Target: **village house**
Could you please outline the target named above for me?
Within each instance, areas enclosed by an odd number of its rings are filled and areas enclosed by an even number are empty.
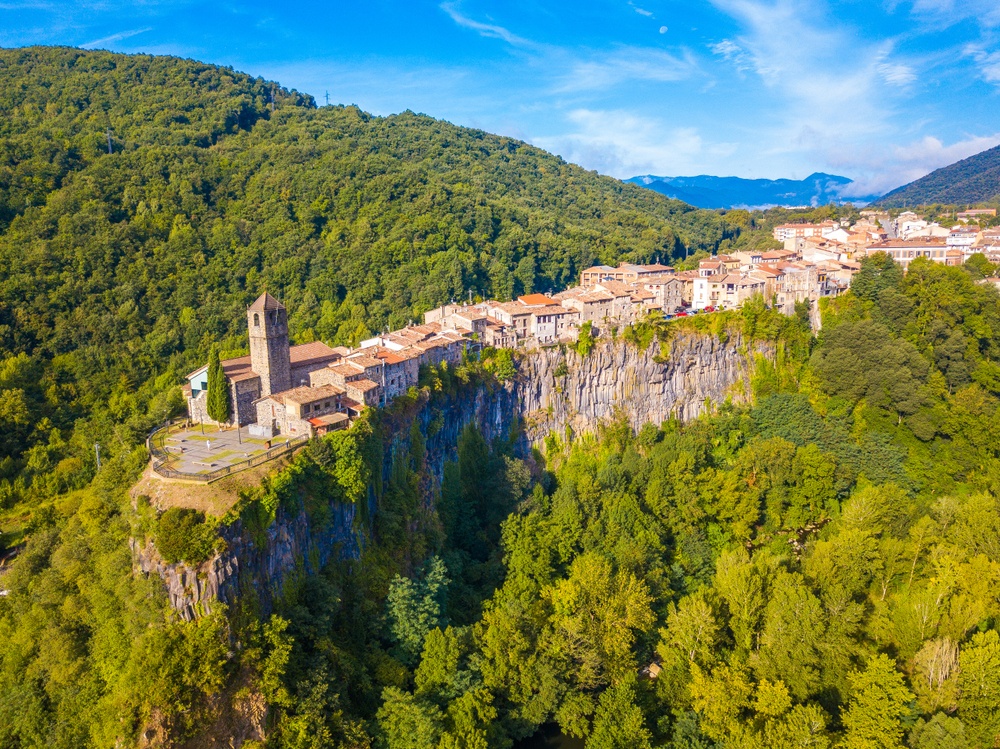
[[[324,385],[319,387],[303,386],[268,395],[256,401],[256,421],[260,436],[271,438],[278,436],[293,438],[303,436],[310,436],[346,426],[348,418],[345,412],[345,389],[332,385]]]
[[[916,257],[926,257],[935,262],[950,265],[961,265],[964,259],[964,254],[962,250],[948,246],[945,238],[924,237],[911,239],[895,239],[869,246],[867,253],[871,255],[877,252],[883,252],[887,254],[905,270]]]
[[[765,279],[750,275],[735,273],[727,273],[707,277],[701,276],[694,280],[692,308],[698,310],[710,306],[714,307],[735,308],[741,306],[744,302],[755,294],[763,294],[765,289]]]

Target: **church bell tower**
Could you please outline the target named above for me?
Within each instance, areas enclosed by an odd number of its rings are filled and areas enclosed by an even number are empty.
[[[291,389],[291,375],[290,352],[286,309],[278,300],[265,292],[247,309],[248,319],[251,368],[260,377],[261,389],[261,397]]]

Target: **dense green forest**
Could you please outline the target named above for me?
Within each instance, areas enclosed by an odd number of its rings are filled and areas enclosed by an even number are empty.
[[[876,201],[876,205],[889,208],[914,207],[936,203],[956,205],[962,208],[979,204],[1000,205],[1000,145],[937,170],[911,183],[891,191]]]
[[[1000,296],[978,280],[997,271],[981,260],[959,269],[915,259],[906,275],[884,255],[866,259],[849,295],[824,306],[821,335],[754,302],[740,312],[681,322],[649,322],[624,332],[622,346],[668,339],[677,326],[773,342],[778,359],[758,361],[751,402],[687,423],[648,424],[636,434],[619,422],[568,443],[554,436],[529,458],[468,428],[432,497],[423,438],[415,426],[385,483],[380,473],[387,429],[413,419],[417,408],[511,376],[509,355],[422,374],[421,391],[343,433],[315,441],[220,519],[177,509],[162,514],[127,493],[146,463],[145,431],[178,408],[178,377],[220,342],[229,350],[243,347],[243,306],[264,287],[285,297],[295,338],[346,342],[467,291],[501,297],[565,285],[588,263],[674,257],[768,241],[767,227],[783,215],[702,212],[580,169],[522,143],[414,115],[374,118],[352,108],[316,107],[309,98],[222,68],[181,60],[56,49],[0,50],[0,545],[21,551],[0,585],[0,748],[231,745],[266,747],[507,748],[549,723],[593,748],[894,747],[961,749],[1000,746]],[[166,557],[196,563],[216,549],[219,525],[237,522],[262,535],[278,509],[303,509],[321,526],[330,501],[359,502],[370,491],[378,500],[362,556],[286,585],[271,616],[259,617],[251,590],[228,609],[185,623],[170,610],[159,578],[134,575],[129,538],[152,538]]]

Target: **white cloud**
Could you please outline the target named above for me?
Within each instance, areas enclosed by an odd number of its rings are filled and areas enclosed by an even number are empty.
[[[965,48],[965,55],[973,59],[978,67],[980,76],[985,82],[1000,84],[1000,51],[989,52],[980,46],[976,45],[971,45]]]
[[[844,193],[846,197],[866,195],[880,195],[920,178],[939,168],[949,165],[1000,144],[1000,132],[989,136],[975,136],[947,145],[936,137],[928,136],[910,143],[888,147],[868,147],[860,151],[839,154],[828,154],[831,164],[854,175],[854,182]]]
[[[633,8],[636,13],[645,17],[654,17],[654,14],[650,11],[635,5],[633,2],[628,2],[629,6]]]
[[[713,4],[744,25],[742,33],[711,45],[712,51],[744,72],[755,71],[763,85],[757,104],[762,113],[754,138],[765,147],[759,149],[766,170],[788,168],[784,165],[811,161],[821,167],[816,158],[830,150],[854,150],[868,143],[885,141],[897,135],[900,97],[919,79],[913,66],[893,53],[893,41],[866,42],[859,30],[833,16],[825,4],[799,0],[712,0]]]
[[[623,47],[609,53],[599,53],[587,59],[579,59],[569,64],[568,72],[559,76],[559,82],[555,90],[559,92],[566,92],[602,89],[627,81],[673,82],[689,79],[698,73],[698,65],[690,53],[686,52],[679,56],[655,49],[635,47]]]
[[[621,110],[576,109],[566,115],[571,132],[556,136],[532,139],[533,144],[558,154],[568,161],[620,178],[649,173],[673,176],[703,171],[707,161],[720,162],[736,150],[736,145],[707,143],[696,129],[688,127],[669,128],[659,121]]]

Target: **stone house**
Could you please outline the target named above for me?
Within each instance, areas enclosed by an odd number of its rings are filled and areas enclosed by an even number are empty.
[[[319,387],[303,386],[265,396],[255,402],[257,413],[256,422],[262,436],[273,437],[281,435],[288,437],[313,436],[320,427],[326,432],[329,427],[341,422],[335,419],[320,419],[345,413],[345,389],[332,385],[324,385]]]

